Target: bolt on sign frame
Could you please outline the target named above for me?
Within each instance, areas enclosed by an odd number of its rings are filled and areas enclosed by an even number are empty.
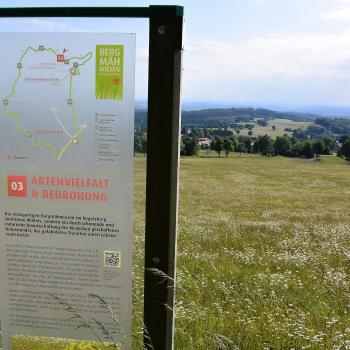
[[[120,17],[129,18],[149,18],[149,69],[148,92],[148,127],[146,201],[145,279],[144,284],[144,341],[146,349],[163,350],[173,349],[174,327],[174,314],[173,316],[175,277],[178,193],[179,134],[180,120],[180,98],[182,46],[183,6],[150,6],[148,7],[94,7],[0,8],[0,18],[47,17],[55,17],[116,18]]]

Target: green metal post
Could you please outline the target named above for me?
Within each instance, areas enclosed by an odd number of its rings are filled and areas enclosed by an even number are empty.
[[[146,215],[145,273],[144,310],[145,330],[144,339],[146,349],[163,350],[171,350],[174,346],[174,308],[177,224],[179,146],[180,112],[180,89],[182,45],[183,7],[172,7],[172,13],[168,14],[164,11],[164,7],[150,7],[149,77],[147,169]]]

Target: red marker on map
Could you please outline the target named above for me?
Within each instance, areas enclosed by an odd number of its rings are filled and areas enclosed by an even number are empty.
[[[115,85],[119,85],[121,81],[121,80],[117,78],[118,79],[113,79],[112,81]]]

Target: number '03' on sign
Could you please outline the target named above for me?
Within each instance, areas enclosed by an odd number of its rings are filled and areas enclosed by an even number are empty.
[[[7,178],[8,196],[15,197],[27,197],[27,177],[25,176],[8,176]]]

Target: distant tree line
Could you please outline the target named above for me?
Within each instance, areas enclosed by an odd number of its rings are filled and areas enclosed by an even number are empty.
[[[186,121],[181,130],[182,137],[180,147],[182,156],[191,156],[197,154],[200,148],[210,148],[218,153],[220,158],[223,154],[228,157],[231,152],[260,154],[266,156],[280,155],[290,157],[300,157],[311,158],[315,156],[335,153],[350,160],[350,143],[349,139],[350,131],[350,120],[343,118],[330,119],[321,117],[314,119],[314,124],[309,125],[306,129],[297,129],[285,128],[285,132],[293,133],[277,137],[273,139],[267,135],[256,137],[253,122],[263,127],[269,126],[268,122],[277,117],[282,117],[297,120],[310,120],[306,114],[286,114],[282,115],[269,110],[248,108],[246,109],[215,109],[187,112],[183,112],[183,116]],[[146,154],[147,150],[147,127],[146,123],[147,113],[141,109],[135,113],[135,137],[134,146],[135,152]],[[241,134],[241,129],[247,129],[248,137]],[[277,128],[272,124],[272,131]],[[202,123],[205,127],[199,127]],[[202,139],[206,140],[203,144]],[[201,120],[206,122],[198,122]]]
[[[197,128],[229,128],[236,129],[240,127],[239,124],[253,122],[255,119],[264,121],[262,120],[277,119],[287,119],[295,121],[314,121],[315,116],[305,113],[279,112],[267,109],[259,108],[256,109],[252,108],[210,108],[212,109],[207,109],[191,111],[182,111],[182,126],[190,128],[194,127]],[[147,111],[144,109],[137,109],[135,112],[135,125],[140,125],[144,128],[147,124]]]
[[[328,138],[337,138],[343,135],[350,135],[350,119],[342,118],[337,118],[333,119],[327,118],[316,118],[313,124],[309,126],[305,129],[297,129],[293,130],[293,137],[300,139],[305,139],[309,138],[313,139]],[[290,129],[285,131],[291,131]]]
[[[208,109],[192,111],[182,111],[182,118],[183,126],[190,126],[216,128],[233,127],[233,123],[242,123],[252,121],[257,118],[261,120],[278,119],[287,119],[295,121],[313,121],[315,118],[309,114],[305,113],[293,113],[277,112],[272,110],[260,108],[255,109],[253,108],[221,108],[217,109]]]
[[[329,133],[336,134],[345,134],[350,135],[350,119],[342,118],[337,118],[333,119],[327,118],[318,118],[313,122],[323,128],[324,131]]]
[[[267,135],[255,137],[240,135],[235,135],[232,131],[225,128],[212,129],[200,128],[183,128],[181,131],[187,133],[182,136],[180,146],[180,154],[183,156],[191,156],[196,155],[201,148],[206,149],[208,145],[200,146],[199,141],[202,138],[210,141],[210,149],[218,153],[219,158],[224,154],[227,158],[231,152],[236,152],[241,153],[260,154],[264,156],[277,156],[313,158],[314,156],[329,155],[336,152],[340,156],[350,160],[350,136],[342,135],[337,142],[333,137],[315,138],[311,139],[310,136],[306,139],[296,137],[295,131],[292,136],[285,135],[283,136],[278,136],[274,139]],[[135,128],[134,147],[134,152],[146,155],[147,151],[147,136],[146,129],[141,127]]]
[[[227,158],[231,152],[248,153],[260,154],[264,156],[275,156],[279,155],[289,157],[296,157],[313,158],[314,156],[329,155],[333,153],[334,142],[330,139],[311,140],[305,141],[296,139],[287,135],[279,136],[274,140],[270,136],[266,135],[255,138],[240,135],[238,136],[224,137],[220,136],[213,138],[210,145],[210,149],[216,151],[220,158],[224,153]],[[191,136],[182,137],[181,146],[181,155],[186,156],[196,155],[200,147],[198,142],[198,138]],[[349,142],[349,157],[350,159],[350,140]]]

